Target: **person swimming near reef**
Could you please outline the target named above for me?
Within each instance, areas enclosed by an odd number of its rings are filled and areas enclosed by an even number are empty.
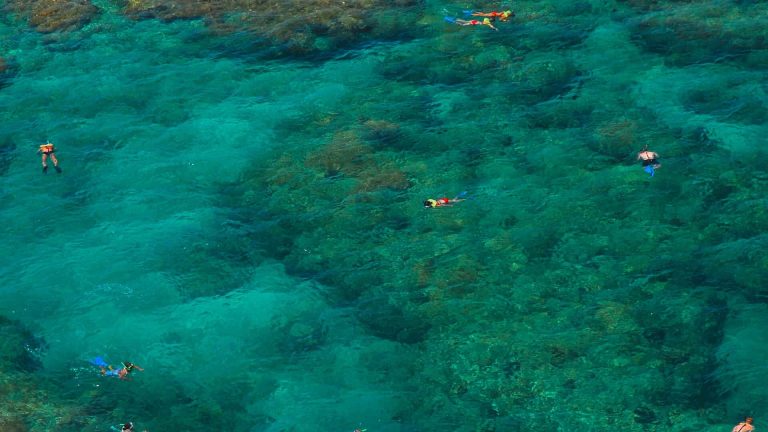
[[[487,26],[496,31],[499,29],[494,26],[489,18],[485,18],[481,21],[477,20],[466,20],[450,17],[444,17],[445,21],[449,23],[456,24],[462,26],[468,26],[483,25]]]
[[[131,422],[127,422],[127,423],[120,425],[120,426],[119,430],[117,427],[113,426],[112,425],[111,430],[121,432],[135,432],[134,428],[134,424]],[[148,432],[146,429],[141,432]]]
[[[732,432],[749,432],[754,431],[753,421],[753,417],[746,417],[746,419],[742,422],[738,423],[732,430]]]
[[[454,204],[465,200],[464,196],[466,196],[466,192],[462,192],[462,193],[452,199],[446,197],[437,199],[428,199],[423,202],[424,208],[433,208],[451,206]]]
[[[497,18],[503,21],[508,21],[510,17],[515,17],[514,11],[509,10],[501,12],[494,11],[485,13],[485,12],[468,11],[464,11],[465,14],[469,16],[485,17],[493,19]]]
[[[102,357],[97,357],[90,362],[101,369],[99,370],[103,376],[114,376],[122,380],[129,380],[128,375],[135,369],[143,372],[145,370],[143,368],[130,362],[122,362],[123,367],[119,369],[114,368],[106,362],[104,360]]]
[[[119,377],[121,374],[123,379],[127,379],[128,374],[132,372],[134,369],[142,372],[145,370],[144,369],[137,365],[127,361],[122,363],[123,364],[123,368],[122,368],[119,373]]]
[[[644,171],[649,174],[653,177],[656,169],[662,166],[658,161],[659,155],[655,152],[647,150],[647,144],[637,155],[637,160],[642,160],[642,164]]]
[[[54,165],[55,170],[59,173],[63,172],[58,165],[58,161],[55,155],[55,148],[53,144],[48,142],[39,146],[38,154],[42,153],[42,169],[43,173],[47,173],[48,166],[46,161],[49,156]]]

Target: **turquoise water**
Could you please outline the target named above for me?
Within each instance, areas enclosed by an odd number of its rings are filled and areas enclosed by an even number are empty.
[[[442,16],[499,5],[425,2],[284,3],[307,23],[244,1],[231,3],[252,12],[210,11],[199,20],[191,2],[179,1],[176,8],[149,9],[146,1],[93,1],[98,13],[52,33],[36,21],[42,15],[8,0],[0,25],[0,105],[1,241],[0,246],[0,431],[102,431],[129,420],[150,431],[430,431],[722,431],[751,414],[758,429],[767,423],[766,352],[768,245],[766,64],[766,4],[746,1],[522,1],[512,5],[518,16],[491,29],[447,25]],[[87,361],[95,356],[142,365],[129,383],[103,377]],[[37,145],[48,139],[55,143],[63,174],[41,174]],[[661,155],[662,166],[651,179],[633,159],[644,144]],[[448,209],[423,210],[422,201],[466,191],[471,198]]]

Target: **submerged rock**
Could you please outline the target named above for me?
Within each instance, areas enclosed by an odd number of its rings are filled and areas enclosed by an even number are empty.
[[[641,406],[633,411],[634,417],[635,422],[642,424],[656,423],[657,421],[656,414],[652,410],[645,406]]]
[[[19,73],[19,65],[14,60],[6,58],[0,57],[0,90],[4,87],[9,86],[14,77]]]
[[[88,0],[13,0],[6,2],[7,8],[25,18],[38,31],[44,33],[77,29],[88,23],[99,13],[99,9]]]
[[[767,49],[764,26],[761,26],[759,17],[765,15],[765,6],[745,8],[741,8],[723,3],[714,4],[710,2],[681,2],[679,6],[669,7],[668,2],[664,2],[663,12],[648,14],[633,24],[633,39],[642,47],[648,51],[663,55],[665,62],[678,66],[711,62],[731,61],[735,59],[746,59],[753,51]],[[654,2],[633,2],[637,3],[656,3]],[[642,7],[648,10],[649,4]]]
[[[418,343],[424,340],[430,328],[428,321],[417,315],[406,311],[401,307],[388,303],[385,298],[377,298],[364,302],[358,310],[357,318],[376,336],[390,340],[408,344]]]
[[[17,418],[8,418],[0,417],[0,429],[4,432],[26,432],[29,430],[22,420]]]
[[[19,322],[2,316],[0,316],[0,372],[5,371],[17,371],[30,372],[39,369],[41,365],[39,358],[40,353],[44,348],[44,342],[35,336]]]
[[[392,2],[381,0],[350,0],[342,1],[312,0],[306,1],[290,0],[277,3],[248,0],[236,0],[225,2],[206,2],[195,0],[128,0],[122,10],[126,15],[135,19],[155,18],[166,21],[185,19],[203,19],[214,32],[224,34],[246,31],[271,44],[281,44],[285,53],[306,53],[331,50],[336,47],[365,39],[369,35],[378,38],[397,38],[408,31],[420,16],[412,12],[418,0],[403,0]],[[396,11],[399,19],[387,18]]]

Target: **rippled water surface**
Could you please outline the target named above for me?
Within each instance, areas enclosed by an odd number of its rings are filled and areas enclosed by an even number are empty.
[[[198,2],[161,0],[4,0],[0,28],[0,432],[105,431],[129,420],[150,431],[510,431],[724,431],[751,414],[758,429],[766,424],[768,225],[767,123],[768,3],[745,1],[522,1],[511,4],[417,1]],[[467,11],[515,10],[516,16],[491,28],[450,24],[444,16],[470,20]],[[129,360],[143,367],[127,381],[102,376],[90,361],[99,355],[114,366]],[[55,143],[62,173],[42,173],[37,149],[46,139]],[[659,154],[661,166],[651,178],[634,159],[644,145]],[[424,199],[458,196],[469,198],[449,208],[423,209]]]

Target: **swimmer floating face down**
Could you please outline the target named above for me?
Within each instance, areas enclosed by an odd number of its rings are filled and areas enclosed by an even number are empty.
[[[471,26],[482,25],[487,26],[493,30],[498,31],[498,29],[494,26],[489,18],[485,18],[481,21],[477,20],[465,20],[456,18],[448,17],[444,17],[445,21],[449,23],[454,24],[461,26]]]
[[[646,145],[637,155],[637,160],[641,160],[644,171],[648,173],[652,178],[655,174],[655,170],[661,167],[661,165],[658,161],[659,155],[655,152],[648,150]]]
[[[494,11],[485,13],[486,12],[481,12],[469,11],[471,16],[485,17],[494,18],[498,18],[502,21],[508,21],[510,18],[515,16],[514,12],[510,10],[505,11],[501,12]]]
[[[454,198],[452,199],[445,197],[437,199],[428,199],[423,202],[424,208],[434,208],[441,207],[450,206],[454,204],[465,200],[466,192],[462,192]]]

